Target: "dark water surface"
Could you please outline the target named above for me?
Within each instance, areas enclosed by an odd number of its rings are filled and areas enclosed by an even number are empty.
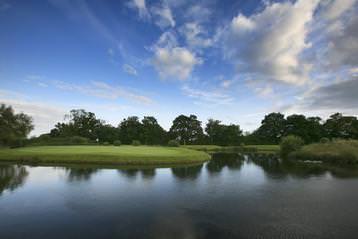
[[[276,159],[265,156],[246,156],[217,154],[210,163],[189,167],[141,169],[109,169],[74,167],[35,167],[16,165],[0,165],[0,239],[23,238],[149,238],[277,238],[358,238],[358,173],[341,170],[325,170],[317,166],[298,166],[281,164]]]

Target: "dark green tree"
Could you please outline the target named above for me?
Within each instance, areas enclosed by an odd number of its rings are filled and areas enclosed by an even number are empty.
[[[25,114],[21,113],[15,114],[11,106],[6,106],[5,104],[1,104],[0,109],[0,144],[4,145],[8,145],[12,144],[16,141],[25,139],[34,127],[32,123],[32,118]]]
[[[199,121],[195,115],[190,115],[189,117],[184,115],[179,115],[175,120],[174,118],[173,124],[170,129],[169,133],[171,138],[174,139],[178,140],[181,144],[193,144],[198,143],[202,140],[203,136],[203,130],[201,126],[201,121]]]
[[[257,137],[262,143],[269,144],[278,144],[280,141],[282,136],[284,135],[286,122],[284,115],[280,113],[271,113],[267,115],[266,115],[264,119],[261,121],[261,125],[254,133],[255,137]]]
[[[323,125],[326,136],[326,137],[331,138],[347,138],[345,139],[352,138],[357,139],[358,137],[358,121],[356,117],[352,116],[344,116],[340,113],[336,113],[332,115],[331,115]]]
[[[207,134],[211,144],[220,145],[224,146],[227,145],[237,145],[239,144],[242,133],[239,126],[234,124],[228,125],[221,124],[221,122],[217,120],[209,119],[208,123],[206,124],[205,131]]]
[[[143,143],[149,145],[156,145],[165,144],[167,141],[166,131],[159,125],[155,117],[149,116],[145,116],[143,120],[142,119],[143,135]]]
[[[99,143],[108,142],[112,144],[115,141],[119,139],[119,129],[109,124],[105,124],[98,127],[95,132],[97,138]]]
[[[118,126],[119,130],[120,139],[123,144],[131,144],[133,140],[139,140],[141,143],[143,140],[143,126],[139,120],[137,116],[132,116],[122,120],[124,121],[122,121]]]
[[[82,109],[75,109],[70,111],[71,114],[65,115],[65,120],[69,121],[66,123],[57,123],[54,129],[50,133],[51,136],[56,137],[60,137],[79,136],[87,138],[92,140],[96,140],[97,138],[96,132],[98,132],[98,129],[102,126],[104,122],[96,118],[95,114],[91,112],[88,112]]]

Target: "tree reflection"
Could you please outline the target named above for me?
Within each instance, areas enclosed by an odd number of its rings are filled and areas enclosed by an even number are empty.
[[[171,168],[172,174],[176,177],[182,179],[196,179],[199,175],[203,166],[202,164],[200,165],[192,166],[173,168]]]
[[[23,185],[28,175],[28,173],[26,169],[26,167],[18,165],[0,165],[0,195],[6,190],[13,191],[17,188]]]
[[[140,173],[144,179],[152,179],[155,177],[156,173],[156,169],[154,168],[146,168],[142,169],[134,168],[129,168],[125,169],[119,169],[117,170],[120,174],[125,176],[130,179],[135,179]]]
[[[328,169],[325,165],[316,163],[306,163],[290,161],[281,161],[276,155],[260,154],[252,154],[248,156],[249,160],[253,162],[264,170],[267,175],[274,177],[280,176],[285,177],[290,175],[291,176],[302,178],[313,176],[318,176],[322,175],[328,171]]]
[[[75,167],[71,168],[65,168],[68,174],[68,179],[70,182],[77,181],[88,181],[94,173],[95,174],[100,169],[96,168],[80,168]]]
[[[217,173],[221,171],[222,169],[226,167],[230,169],[237,170],[241,169],[244,159],[243,155],[236,153],[216,153],[212,155],[212,158],[206,166],[206,169],[211,173]]]

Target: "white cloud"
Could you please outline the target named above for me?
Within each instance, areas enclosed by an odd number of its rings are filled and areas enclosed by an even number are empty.
[[[81,85],[63,82],[64,81],[53,81],[56,88],[66,91],[70,91],[77,92],[87,95],[105,99],[114,100],[122,98],[145,104],[150,104],[154,101],[149,97],[132,92],[128,89],[123,88],[118,86],[112,86],[104,82],[95,81],[91,81],[89,85]]]
[[[207,33],[203,28],[202,26],[195,22],[189,22],[191,23],[186,23],[182,28],[181,26],[180,31],[184,36],[188,45],[194,49],[199,48],[203,48],[211,46],[213,44],[213,40],[208,37],[207,38]]]
[[[154,67],[160,74],[161,78],[165,79],[170,78],[184,80],[188,78],[196,65],[201,64],[202,60],[196,56],[196,55],[185,48],[177,47],[172,48],[156,48],[154,57],[153,62]]]
[[[136,69],[132,66],[127,64],[124,64],[122,67],[123,71],[131,75],[137,76],[136,75],[138,74]]]
[[[323,1],[323,5],[327,7],[326,8],[323,15],[324,17],[325,18],[329,20],[334,20],[338,18],[345,12],[350,9],[352,9],[353,5],[358,1],[356,0],[325,0],[327,1]]]
[[[318,55],[316,61],[323,62],[326,68],[331,70],[332,68],[337,69],[346,67],[347,68],[356,67],[358,64],[358,17],[357,12],[358,8],[356,0],[335,0],[333,1],[328,1],[328,4],[322,9],[320,13],[323,17],[321,18],[329,20],[322,23],[323,27],[323,30],[319,29],[315,33],[323,39],[321,50],[324,54]]]
[[[196,89],[193,88],[188,86],[189,85],[184,85],[182,88],[182,92],[187,96],[191,98],[195,99],[197,104],[212,106],[221,105],[227,105],[232,103],[234,99],[230,96],[221,92],[217,91],[204,90]]]
[[[178,46],[178,43],[176,35],[174,31],[167,31],[163,33],[162,34],[157,42],[154,46],[153,49],[158,48],[165,48],[170,49]]]
[[[145,0],[133,0],[129,2],[129,6],[137,9],[138,11],[139,17],[145,19],[150,17],[150,15],[147,8]]]
[[[260,12],[249,17],[240,14],[232,20],[229,26],[222,32],[224,53],[225,57],[235,62],[239,72],[252,74],[261,79],[269,80],[293,84],[301,84],[307,82],[311,65],[306,63],[300,59],[301,53],[311,45],[307,42],[307,36],[309,32],[309,25],[312,21],[313,15],[319,1],[315,0],[310,1],[304,0],[299,0],[294,3],[289,2],[275,3],[269,4]]]
[[[227,89],[228,88],[235,82],[232,80],[223,80],[221,83],[221,85],[222,87]]]
[[[48,133],[53,127],[57,122],[62,121],[65,114],[68,110],[66,110],[59,106],[47,104],[42,102],[36,102],[31,100],[27,98],[19,97],[20,94],[15,92],[9,92],[9,91],[5,94],[0,94],[0,103],[3,103],[7,105],[11,105],[17,113],[22,112],[32,117],[34,122],[35,128],[31,133],[31,135],[39,135],[43,133]]]
[[[191,5],[185,12],[185,13],[184,17],[189,20],[192,21],[199,22],[199,23],[208,21],[209,20],[212,13],[212,12],[209,8],[205,6],[200,4],[195,4],[197,5]]]
[[[156,6],[151,8],[151,12],[155,18],[155,22],[158,26],[162,28],[171,27],[175,27],[175,23],[176,24],[171,10],[168,5],[164,4],[164,1],[162,5],[163,6]]]

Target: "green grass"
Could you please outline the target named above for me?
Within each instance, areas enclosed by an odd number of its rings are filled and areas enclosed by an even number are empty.
[[[213,152],[234,151],[253,152],[264,153],[275,153],[279,152],[280,148],[279,145],[254,145],[234,146],[228,146],[208,145],[186,145],[180,147],[191,149],[208,152]]]
[[[210,152],[220,151],[224,149],[226,147],[214,145],[184,145],[180,147],[190,149],[196,150]]]
[[[337,140],[332,142],[324,143],[317,143],[304,146],[299,150],[289,154],[289,159],[296,160],[302,160],[321,161],[325,163],[339,164],[341,165],[354,164],[358,164],[358,140]]]
[[[36,147],[28,147],[12,149],[0,149],[0,161],[45,164],[75,164],[79,163],[90,164],[107,164],[130,165],[140,165],[189,164],[201,162],[211,159],[207,153],[179,147],[142,146],[122,146],[118,147],[112,146],[38,146]]]
[[[274,153],[279,152],[280,148],[280,146],[278,145],[246,145],[248,146],[243,146],[244,149],[252,149],[257,151],[255,152],[266,153],[264,152],[270,153]]]

